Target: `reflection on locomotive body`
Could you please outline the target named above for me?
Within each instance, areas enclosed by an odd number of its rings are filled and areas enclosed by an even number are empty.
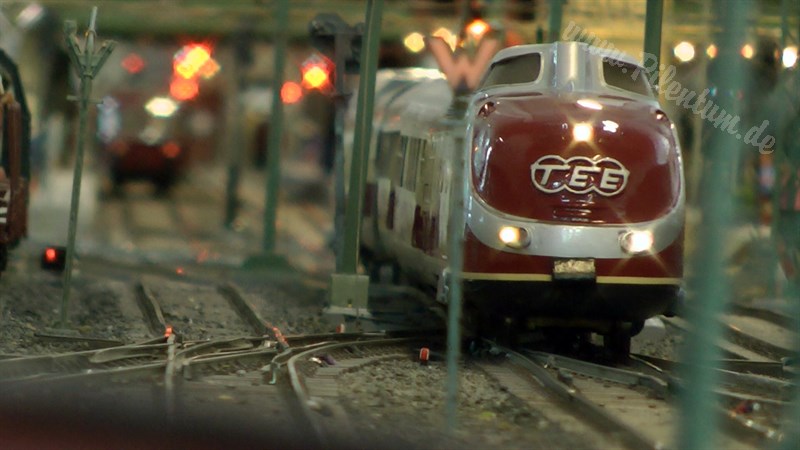
[[[573,42],[519,46],[499,51],[475,92],[466,100],[465,121],[452,126],[453,94],[439,71],[416,69],[379,72],[362,232],[362,248],[368,263],[396,262],[404,273],[421,284],[441,291],[449,274],[447,244],[450,191],[456,188],[451,177],[455,152],[464,152],[466,178],[464,256],[463,276],[468,313],[482,322],[513,324],[526,328],[594,331],[603,334],[614,350],[625,351],[647,318],[674,310],[680,297],[683,272],[684,187],[681,156],[675,128],[660,106],[638,63],[632,58]]]
[[[110,156],[110,171],[113,184],[117,189],[124,183],[131,180],[146,180],[152,182],[159,192],[167,192],[177,180],[185,163],[184,149],[176,140],[170,140],[147,142],[139,138],[117,139],[108,144],[106,148]]]

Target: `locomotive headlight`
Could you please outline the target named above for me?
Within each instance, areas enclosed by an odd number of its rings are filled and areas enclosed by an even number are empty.
[[[523,248],[529,245],[530,239],[526,229],[517,227],[509,226],[505,226],[499,229],[498,238],[507,246],[513,248]]]
[[[580,142],[586,142],[592,140],[593,132],[593,126],[588,123],[579,123],[574,125],[573,130],[573,137],[575,141]]]
[[[629,231],[620,235],[620,245],[624,251],[630,254],[637,254],[647,252],[652,249],[654,242],[653,232],[647,230],[640,231]]]

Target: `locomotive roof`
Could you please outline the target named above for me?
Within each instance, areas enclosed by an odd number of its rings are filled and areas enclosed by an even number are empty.
[[[647,73],[639,62],[634,58],[621,52],[588,45],[580,42],[558,42],[549,44],[520,45],[503,49],[494,56],[477,91],[488,90],[512,93],[522,93],[529,91],[583,92],[600,95],[609,95],[628,98],[658,104],[653,89],[647,78]],[[506,71],[505,76],[497,72]]]

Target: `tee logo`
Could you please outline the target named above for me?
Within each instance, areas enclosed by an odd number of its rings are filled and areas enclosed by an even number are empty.
[[[547,193],[557,193],[563,190],[576,194],[586,194],[592,192],[608,197],[619,194],[626,186],[629,172],[620,162],[613,158],[607,157],[596,159],[580,156],[576,156],[565,159],[558,155],[544,155],[531,165],[531,176],[534,186],[541,191]]]

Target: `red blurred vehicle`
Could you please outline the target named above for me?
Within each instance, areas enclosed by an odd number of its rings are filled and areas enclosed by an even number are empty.
[[[169,139],[152,142],[148,142],[140,137],[117,139],[109,143],[106,148],[110,157],[110,175],[115,190],[120,188],[125,182],[133,180],[147,180],[152,182],[159,193],[166,193],[177,181],[185,161],[185,152],[183,147],[178,141]]]
[[[0,272],[6,269],[9,248],[16,246],[22,238],[27,236],[29,182],[30,117],[16,64],[0,49]]]

